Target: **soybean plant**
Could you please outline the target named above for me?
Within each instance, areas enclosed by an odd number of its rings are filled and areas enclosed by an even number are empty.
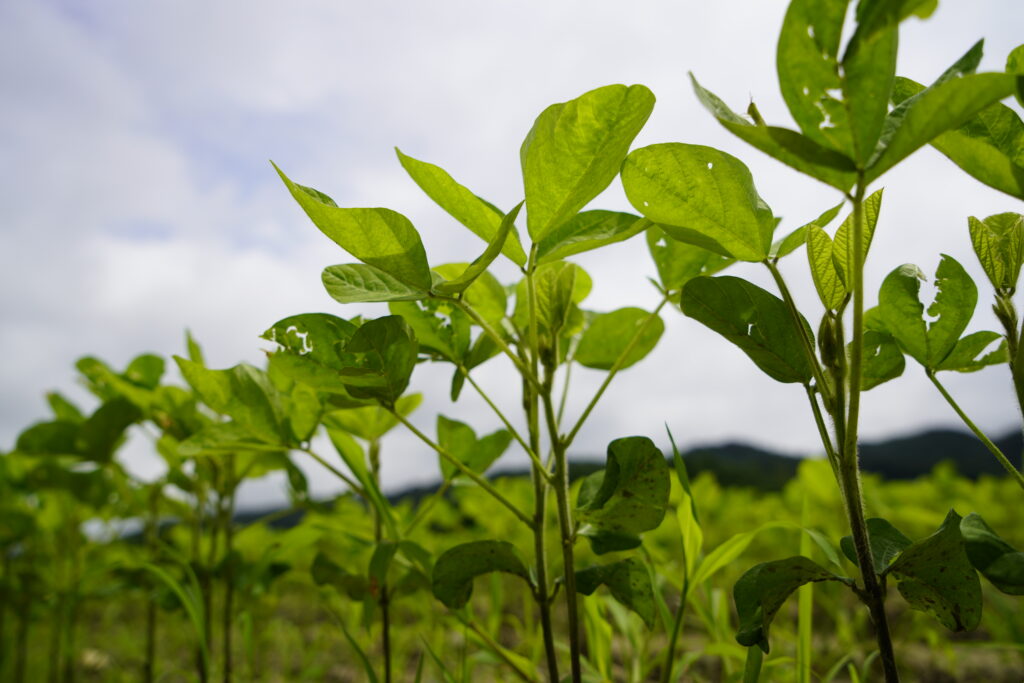
[[[607,469],[583,482],[575,506],[570,500],[568,450],[615,375],[644,357],[656,344],[664,328],[658,313],[679,291],[665,288],[654,312],[631,307],[597,315],[580,307],[591,286],[587,273],[565,258],[635,236],[653,225],[634,213],[583,209],[614,180],[631,144],[652,111],[655,98],[644,86],[613,85],[590,91],[573,100],[548,107],[536,120],[520,151],[525,200],[505,213],[481,198],[437,166],[398,152],[399,161],[416,184],[452,217],[487,243],[473,263],[431,265],[411,220],[385,208],[341,208],[323,192],[295,183],[278,170],[292,195],[316,226],[361,263],[330,266],[322,274],[326,290],[338,302],[388,302],[392,315],[368,321],[299,316],[278,324],[276,340],[286,347],[272,357],[291,354],[292,379],[321,391],[339,391],[373,403],[407,428],[440,456],[445,490],[456,476],[473,482],[533,533],[533,562],[529,567],[517,548],[503,539],[482,540],[455,546],[436,558],[432,572],[433,593],[464,624],[474,577],[499,570],[528,582],[541,622],[548,678],[560,681],[552,608],[559,588],[564,587],[572,681],[582,680],[578,593],[590,594],[604,583],[614,597],[652,624],[655,612],[649,573],[636,556],[577,571],[573,545],[585,536],[595,554],[632,550],[641,544],[640,533],[658,526],[666,509],[669,484],[666,460],[647,437],[618,438],[608,446]],[[435,440],[407,419],[399,405],[417,361],[444,362],[454,367],[450,396],[455,401],[468,384],[499,418],[505,429],[480,439],[466,423],[440,416]],[[524,511],[494,488],[482,474],[513,439],[532,463],[533,509]],[[473,376],[475,367],[500,355],[518,372],[524,428],[516,423]],[[564,421],[570,367],[574,363],[608,372],[602,384],[572,425]],[[550,493],[554,493],[562,575],[551,572],[547,539]],[[499,256],[518,266],[523,278],[507,289],[487,269]],[[522,678],[535,677],[493,641],[488,646]],[[388,541],[401,545],[406,529],[388,529]],[[527,244],[515,224],[525,205]],[[477,629],[485,643],[491,637]]]
[[[736,277],[697,277],[683,286],[681,310],[738,345],[770,378],[803,386],[827,457],[839,486],[852,536],[841,545],[860,570],[860,582],[836,574],[802,556],[756,566],[739,580],[734,593],[740,618],[739,643],[768,652],[769,624],[791,591],[808,582],[837,581],[849,586],[869,608],[886,681],[898,681],[899,675],[884,606],[886,580],[892,577],[912,607],[931,611],[950,629],[974,628],[980,615],[980,590],[959,535],[959,517],[952,510],[937,534],[913,544],[884,521],[865,519],[857,450],[862,392],[900,374],[903,358],[892,337],[873,333],[865,308],[864,265],[878,217],[882,192],[868,193],[871,185],[908,155],[1015,91],[1016,77],[1003,73],[974,74],[981,45],[975,47],[930,86],[888,110],[894,83],[899,23],[915,14],[926,16],[936,3],[866,1],[858,3],[849,40],[841,45],[848,0],[792,0],[780,33],[776,57],[781,92],[799,131],[768,125],[752,102],[745,119],[692,78],[697,97],[725,128],[768,155],[840,191],[852,210],[832,237],[823,230],[842,207],[837,207],[778,241],[773,239],[778,220],[756,190],[749,169],[735,157],[709,147],[680,143],[660,144],[636,150],[625,161],[621,177],[631,203],[672,238],[708,249],[730,259],[764,264],[777,285],[780,297]],[[816,333],[801,313],[779,269],[778,261],[806,243],[810,270],[825,311]]]

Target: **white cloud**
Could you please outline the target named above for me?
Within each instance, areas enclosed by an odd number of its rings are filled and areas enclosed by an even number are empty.
[[[749,163],[761,193],[791,229],[838,201],[834,191],[803,178],[730,137],[697,104],[686,79],[688,69],[738,110],[753,96],[769,121],[787,124],[774,73],[774,40],[784,6],[748,0],[713,3],[647,2],[625,10],[620,2],[433,3],[237,2],[17,2],[0,5],[0,145],[5,151],[0,180],[0,354],[0,443],[6,446],[29,421],[44,414],[41,391],[70,385],[73,359],[89,352],[121,365],[140,351],[179,352],[183,328],[193,328],[216,367],[259,358],[258,333],[281,316],[313,310],[341,310],[320,290],[319,270],[350,259],[314,229],[291,201],[266,162],[273,157],[296,180],[319,187],[344,205],[394,207],[414,219],[434,262],[471,259],[481,247],[418,192],[398,165],[391,147],[442,166],[483,196],[507,208],[521,199],[517,147],[542,108],[608,82],[646,83],[660,100],[638,144],[675,140],[719,146]],[[739,351],[676,312],[668,312],[665,338],[651,357],[618,378],[580,436],[579,451],[598,455],[609,438],[641,432],[664,444],[663,422],[687,445],[735,437],[795,452],[813,450],[816,438],[800,390],[763,379]],[[965,217],[1019,209],[1016,203],[975,183],[935,152],[921,151],[886,178],[885,206],[869,269],[869,293],[899,262],[914,261],[932,270],[941,251],[955,255],[980,279],[966,240]],[[902,38],[901,71],[921,80],[933,78],[982,34],[989,33],[987,68],[998,68],[1024,20],[1024,8],[988,0],[965,6],[944,3],[929,22],[911,21]],[[913,366],[906,377],[865,396],[864,435],[873,438],[956,421]],[[579,259],[597,277],[590,305],[601,310],[655,299],[644,278],[653,272],[639,240]],[[1018,420],[1002,369],[949,379],[987,428],[1002,430]],[[462,414],[483,430],[497,422],[468,392],[457,407],[446,402],[448,375],[433,369],[418,373],[413,383],[432,397],[415,420],[431,433],[434,413]],[[388,444],[384,474],[393,485],[430,476],[436,460],[405,434]],[[480,379],[514,413],[517,389],[497,359],[480,369]],[[797,297],[814,311],[815,297],[799,255],[786,265]],[[582,409],[601,376],[576,370],[569,415]],[[617,183],[599,203],[610,208],[629,208]],[[976,326],[994,325],[983,304]],[[767,285],[765,276],[747,267],[742,272]],[[382,308],[350,308],[343,315]]]

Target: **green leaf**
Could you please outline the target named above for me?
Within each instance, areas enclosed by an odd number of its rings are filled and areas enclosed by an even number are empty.
[[[649,573],[643,563],[633,557],[618,562],[590,567],[575,572],[577,592],[586,595],[591,595],[602,584],[608,587],[613,597],[620,603],[640,616],[648,628],[653,628],[656,616],[653,590]]]
[[[202,365],[206,365],[201,347],[192,335],[190,330],[186,330],[186,346],[189,359]]]
[[[988,331],[979,331],[961,338],[947,357],[936,367],[937,371],[973,372],[989,366],[1009,362],[1008,352],[1005,338],[996,332]],[[983,356],[984,351],[990,347],[993,342],[999,342],[996,348]]]
[[[123,442],[126,429],[144,416],[139,408],[126,398],[117,398],[104,403],[80,425],[76,440],[77,451],[84,457],[97,462],[109,462],[118,446]]]
[[[15,451],[28,455],[77,455],[76,440],[80,426],[77,422],[58,420],[54,421],[37,423],[22,431],[17,438],[15,446]]]
[[[810,138],[788,129],[767,126],[752,103],[748,109],[753,119],[753,123],[733,112],[715,95],[702,87],[691,73],[691,80],[698,98],[723,126],[738,137],[765,153],[805,174],[817,179],[844,192],[848,191],[857,180],[853,161],[847,156],[821,145]]]
[[[881,31],[892,28],[910,16],[917,16],[921,18],[928,18],[937,6],[937,0],[862,0],[858,3],[856,18],[858,23],[857,32],[855,39],[863,41],[871,39]]]
[[[355,601],[361,601],[370,595],[370,586],[366,577],[348,572],[330,559],[322,552],[318,552],[310,568],[311,575],[315,584],[319,586],[332,586],[340,593]]]
[[[852,241],[854,217],[852,211],[836,231],[833,247],[833,259],[839,275],[843,282],[847,285],[852,284],[852,274],[856,266],[854,260],[854,251]],[[881,189],[866,197],[862,205],[864,222],[862,240],[862,255],[865,260],[869,251],[877,223],[882,199],[883,190]]]
[[[954,631],[973,630],[979,624],[982,608],[981,584],[965,550],[965,542],[960,529],[961,517],[951,509],[940,529],[930,536],[907,547],[885,571],[898,581],[898,589],[913,609],[932,613],[944,626]]]
[[[742,349],[759,368],[775,380],[786,383],[807,383],[811,379],[812,371],[803,348],[800,332],[794,325],[789,309],[783,301],[770,293],[742,279],[728,276],[694,278],[684,287],[681,302],[683,313],[721,334]],[[807,322],[801,318],[807,337],[813,339],[813,335]]]
[[[507,449],[512,439],[511,433],[503,429],[478,439],[475,433],[469,425],[439,414],[437,418],[438,443],[448,453],[475,472],[483,474]],[[442,475],[445,480],[453,479],[461,473],[444,458],[439,458]]]
[[[58,421],[75,423],[79,424],[85,420],[85,418],[80,409],[58,392],[48,392],[46,395],[47,401]]]
[[[398,420],[388,411],[376,405],[332,411],[325,416],[325,424],[330,428],[344,430],[366,441],[378,440],[398,424]],[[399,415],[406,417],[416,410],[422,402],[423,396],[420,392],[401,396],[396,402],[394,408]]]
[[[396,152],[403,167],[414,181],[430,198],[459,222],[468,228],[475,234],[489,244],[493,242],[495,237],[500,231],[503,220],[502,214],[492,205],[485,201],[457,182],[446,172],[438,166],[417,160],[404,154],[396,147]],[[519,266],[525,266],[527,259],[518,235],[513,226],[509,235],[501,247],[501,252]]]
[[[807,232],[812,224],[822,228],[826,227],[838,214],[844,203],[840,203],[826,211],[814,220],[796,229],[784,238],[773,243],[770,254],[771,258],[779,259],[791,253],[804,244],[807,238]]]
[[[960,528],[965,545],[965,551],[972,565],[988,579],[1001,592],[1011,595],[1024,595],[1024,553],[1016,550],[997,535],[977,513],[971,513],[960,522]]]
[[[347,343],[358,328],[352,323],[333,315],[320,313],[313,313],[287,317],[277,322],[262,334],[261,338],[274,342],[293,354],[305,357],[319,365],[337,370],[343,367],[337,352],[339,347]]]
[[[515,547],[506,541],[484,540],[460,544],[444,552],[437,560],[434,566],[432,585],[434,595],[444,604],[451,609],[458,609],[467,604],[471,595],[473,579],[482,574],[498,571],[518,576],[528,583],[530,582],[528,570]]]
[[[434,289],[437,293],[446,295],[457,294],[467,289],[487,268],[497,257],[510,233],[514,228],[514,223],[524,203],[520,202],[503,218],[499,229],[481,256],[474,260],[458,277],[443,283],[436,285]]]
[[[550,106],[538,117],[523,143],[520,152],[528,216],[528,231],[535,242],[540,242],[552,231],[568,220],[608,186],[617,174],[630,145],[645,123],[654,106],[654,95],[643,85],[610,85],[590,91],[571,101]]]
[[[661,227],[653,226],[646,231],[646,237],[648,248],[657,268],[662,288],[667,292],[678,292],[688,280],[701,275],[709,275],[719,272],[736,261],[692,244],[669,238]]]
[[[323,271],[321,278],[324,288],[332,298],[341,303],[366,303],[396,301],[412,301],[427,298],[429,294],[428,290],[408,285],[375,266],[360,264],[340,264],[326,267]]]
[[[871,157],[882,134],[887,120],[888,104],[895,74],[898,39],[898,33],[894,25],[867,38],[854,34],[842,59],[843,81],[843,98],[852,138],[854,160],[863,165]]]
[[[178,445],[177,454],[181,457],[213,456],[242,451],[256,451],[260,450],[275,451],[283,451],[285,446],[277,445],[271,445],[259,439],[251,430],[236,422],[231,421],[210,424],[196,431]]]
[[[983,183],[1020,199],[1024,199],[1024,124],[1015,110],[1000,103],[994,103],[973,116],[960,126],[937,136],[930,142],[934,147],[968,173]],[[893,92],[893,101],[897,105],[924,90],[925,86],[905,78],[897,78]]]
[[[461,363],[469,349],[471,334],[471,320],[461,310],[455,309],[448,303],[435,300],[421,302],[394,302],[389,305],[389,310],[392,314],[401,316],[414,333],[421,352],[429,351],[437,354],[444,359],[455,364]]]
[[[672,237],[740,260],[761,261],[769,255],[775,221],[770,210],[759,197],[748,169],[739,159],[710,147],[677,143],[663,143],[634,150],[627,158],[622,169],[622,181],[629,201],[642,214],[656,223]]]
[[[759,564],[744,573],[734,586],[734,598],[740,623],[736,638],[738,643],[748,647],[759,646],[765,653],[769,652],[769,633],[771,622],[789,595],[799,587],[809,582],[834,581],[850,583],[849,579],[837,576],[806,557],[796,556],[785,559]]]
[[[943,255],[936,273],[935,285],[938,291],[934,301],[927,309],[927,315],[937,320],[928,323],[924,318],[925,309],[919,298],[920,282],[925,278],[916,266],[908,264],[894,270],[884,280],[879,293],[879,315],[886,327],[904,350],[927,369],[934,370],[952,351],[972,316],[977,299],[977,288],[960,264],[949,256]]]
[[[162,357],[151,354],[142,354],[131,361],[122,376],[129,381],[141,387],[152,390],[158,386],[165,369],[165,362]]]
[[[485,271],[478,276],[469,287],[462,292],[462,299],[477,311],[484,320],[497,326],[505,315],[507,307],[507,295],[505,289],[493,275]],[[447,280],[454,279],[467,268],[469,264],[459,263],[452,263],[435,267],[434,271]]]
[[[546,263],[622,241],[634,236],[650,226],[650,222],[634,214],[602,210],[583,211],[550,231],[537,245],[537,263]]]
[[[290,442],[290,432],[278,392],[271,384],[266,373],[248,364],[240,364],[225,370],[211,370],[191,361],[175,356],[175,360],[184,378],[209,408],[218,413],[229,416],[261,440],[269,444],[282,445]]]
[[[890,334],[874,330],[867,330],[864,334],[864,342],[862,360],[862,391],[867,391],[901,375],[905,368],[905,362],[903,354],[897,342]],[[847,344],[848,353],[852,353],[851,344]]]
[[[386,405],[393,405],[407,387],[416,362],[418,346],[414,333],[402,317],[392,315],[368,321],[355,332],[340,355],[346,367],[341,371],[342,380],[354,397],[375,399]]]
[[[367,471],[366,456],[362,448],[348,432],[328,427],[327,431],[332,444],[350,471],[366,493],[372,506],[384,521],[390,537],[397,539],[400,535],[393,515],[391,506],[381,492],[374,477]]]
[[[776,59],[780,90],[792,116],[804,134],[818,144],[848,154],[853,151],[846,111],[841,100],[832,93],[839,93],[842,87],[837,56],[848,0],[795,0],[789,4],[779,37]]]
[[[639,308],[627,307],[596,316],[585,330],[580,340],[574,357],[575,361],[586,367],[604,370],[610,370],[636,335],[639,333],[637,340],[619,368],[624,369],[643,359],[656,345],[664,330],[664,324],[661,319]]]
[[[1006,67],[1006,72],[1020,76],[1024,76],[1024,43],[1013,49],[1007,56]],[[1024,78],[1018,78],[1015,96],[1019,105],[1024,106]]]
[[[663,519],[668,503],[670,484],[667,464],[664,456],[649,438],[636,436],[617,439],[608,444],[607,462],[600,485],[591,496],[583,496],[582,489],[578,503],[579,519],[581,525],[580,534],[598,540],[591,543],[595,553],[601,554],[609,535],[620,536],[632,536],[657,527]]]
[[[405,216],[385,208],[340,208],[327,196],[313,189],[294,183],[275,165],[276,170],[294,198],[313,222],[322,232],[363,263],[377,268],[413,289],[427,291],[431,288],[432,280],[425,252],[419,235],[411,223]]]
[[[295,440],[300,443],[308,441],[312,437],[320,423],[323,407],[314,388],[298,382],[291,392],[288,410],[288,417]]]
[[[990,216],[981,220],[969,216],[969,230],[973,248],[987,276],[996,290],[1015,290],[1024,258],[1024,215],[1009,212]],[[1024,146],[1024,133],[1020,141]]]
[[[573,305],[582,299],[579,285],[584,284],[589,291],[589,279],[580,267],[572,263],[564,261],[556,261],[538,266],[533,276],[534,288],[536,297],[538,332],[541,337],[541,346],[549,346],[568,321]],[[527,282],[525,278],[517,284],[515,310],[513,316],[514,323],[526,334],[529,329],[529,300]]]
[[[868,518],[866,522],[868,540],[872,555],[875,574],[881,575],[885,573],[892,562],[896,558],[913,542],[888,521],[882,518]],[[860,566],[852,536],[848,535],[843,537],[840,542],[840,547],[844,555],[854,564]]]
[[[833,241],[823,229],[813,223],[807,230],[807,254],[813,281],[816,289],[825,308],[831,311],[838,311],[843,305],[849,295],[843,280],[833,259]]]
[[[972,74],[980,54],[980,43],[972,49],[933,85],[900,102],[888,116],[875,155],[869,160],[864,183],[869,183],[916,150],[947,131],[958,129],[988,107],[1014,92],[1017,76],[1001,73]]]

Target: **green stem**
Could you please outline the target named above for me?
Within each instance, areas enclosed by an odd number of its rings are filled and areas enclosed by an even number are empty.
[[[573,528],[572,513],[569,501],[569,484],[567,453],[567,440],[560,438],[552,397],[553,368],[547,368],[541,398],[555,462],[555,489],[564,568],[563,570],[568,618],[572,679],[573,683],[578,683],[582,680],[581,663],[581,644],[578,601],[575,579],[573,547],[575,541]]]
[[[794,325],[798,330],[804,352],[819,391],[827,405],[831,402],[830,389],[824,377],[822,369],[817,357],[813,342],[805,325],[804,320],[800,314],[793,297],[775,261],[765,260],[763,262],[770,272],[790,313]]]
[[[846,508],[864,586],[866,602],[874,624],[884,676],[887,683],[898,683],[899,676],[884,607],[885,593],[875,571],[867,530],[861,489],[857,446],[862,379],[862,369],[864,341],[864,297],[863,266],[865,258],[863,241],[864,231],[864,217],[863,204],[865,192],[862,173],[860,173],[853,198],[853,230],[852,238],[853,266],[851,275],[853,308],[852,319],[853,327],[847,378],[848,402],[843,428],[845,432],[840,452],[841,485],[845,494]]]
[[[390,624],[390,597],[386,579],[382,579],[379,586],[378,605],[381,612],[382,626],[381,635],[384,679],[385,683],[392,683],[392,662]],[[371,476],[379,491],[381,484],[380,473],[381,465],[379,440],[373,438],[369,443],[368,456]],[[374,507],[374,538],[375,544],[379,545],[383,539],[383,533],[381,511]]]
[[[533,682],[535,678],[522,670],[516,662],[508,656],[506,652],[489,634],[473,621],[466,619],[457,613],[455,613],[462,623],[476,634],[487,645],[489,649],[505,663],[518,678],[529,683]]]
[[[535,449],[528,445],[524,439],[519,433],[500,409],[483,390],[472,378],[468,370],[458,365],[458,369],[474,389],[483,399],[502,422],[514,438],[520,445],[536,467],[540,468],[541,473],[550,484],[552,479],[550,474],[546,469]]]
[[[365,489],[356,482],[350,477],[336,468],[315,452],[309,448],[300,448],[301,452],[305,453],[315,460],[322,466],[344,482],[352,490],[365,499],[369,501],[369,497]]]
[[[529,527],[533,529],[533,523],[529,516],[522,512],[483,477],[471,469],[429,438],[404,417],[389,407],[389,412],[400,422],[422,441],[458,470],[477,484],[497,501],[508,509],[521,521]]]
[[[524,378],[535,386],[539,385],[535,375],[525,366],[499,333],[467,303],[460,299],[448,297],[438,297],[450,302],[468,315],[498,346],[505,355],[511,359],[513,363]]]
[[[839,472],[839,462],[826,425],[813,387],[809,384],[804,384],[805,391],[812,411],[822,444],[825,449],[828,460],[833,470],[834,475],[838,478]]]
[[[598,402],[616,375],[620,371],[628,356],[639,341],[641,337],[669,300],[670,295],[666,293],[655,309],[638,329],[615,361],[601,385],[586,407],[576,423],[565,438],[563,446],[567,449],[573,441]]]
[[[965,424],[996,458],[1006,471],[1016,482],[1020,486],[1024,489],[1024,476],[1003,453],[987,436],[966,414],[960,407],[937,378],[934,372],[926,369],[926,374],[929,379]]]
[[[684,579],[682,590],[679,598],[680,602],[675,615],[663,664],[661,674],[661,683],[670,683],[674,662],[674,656],[675,650],[680,634],[685,612],[689,589],[689,576]]]

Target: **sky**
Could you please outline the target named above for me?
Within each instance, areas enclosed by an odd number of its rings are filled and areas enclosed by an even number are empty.
[[[729,135],[698,103],[688,83],[687,71],[739,111],[753,98],[769,123],[793,126],[778,91],[774,67],[775,41],[787,3],[764,0],[641,2],[582,1],[266,2],[5,0],[0,9],[0,450],[11,448],[20,430],[48,416],[44,393],[56,389],[89,406],[87,394],[74,382],[74,360],[92,354],[122,368],[137,353],[182,354],[186,327],[202,343],[211,368],[262,362],[262,331],[287,315],[324,310],[344,317],[387,314],[384,305],[337,305],[321,288],[322,268],[354,260],[314,228],[281,184],[268,161],[272,159],[296,181],[329,193],[341,207],[387,206],[408,216],[421,232],[431,264],[472,260],[483,245],[421,194],[397,162],[393,148],[441,166],[479,195],[507,210],[523,199],[518,149],[533,120],[547,106],[609,83],[645,83],[658,97],[653,114],[633,146],[676,141],[714,146],[742,158],[786,232],[840,201],[836,191],[791,170]],[[684,448],[738,440],[801,456],[821,450],[801,389],[763,376],[739,350],[677,311],[665,310],[666,331],[653,354],[618,376],[576,441],[574,455],[598,457],[612,438],[642,434],[667,447],[666,424]],[[969,247],[966,217],[1021,210],[1020,202],[980,185],[931,148],[918,152],[884,177],[885,198],[866,276],[870,301],[890,270],[910,261],[932,274],[942,252],[957,257],[980,284],[979,309],[969,330],[998,329],[987,305],[991,293]],[[902,32],[898,73],[928,83],[980,38],[987,39],[982,70],[1002,70],[1005,55],[1021,40],[1024,4],[996,0],[946,1],[928,21],[909,20]],[[911,361],[903,377],[864,395],[862,437],[875,440],[936,427],[960,427],[955,416]],[[596,281],[585,307],[604,312],[626,305],[655,306],[654,269],[641,238],[575,258]],[[983,428],[999,435],[1020,425],[1006,367],[946,379],[951,391]],[[449,370],[424,365],[415,372],[412,386],[427,397],[412,421],[431,434],[438,412],[471,423],[480,433],[497,429],[500,423],[469,391],[455,406],[447,400]],[[384,484],[391,490],[437,479],[437,460],[408,433],[394,433],[384,442]],[[510,369],[499,358],[478,369],[477,380],[512,413],[518,402]],[[782,263],[797,300],[815,319],[820,311],[802,251]],[[136,435],[120,455],[134,473],[153,478],[161,468],[144,436]],[[603,373],[575,368],[567,415],[578,415],[603,378]],[[241,504],[254,507],[284,501],[283,482],[273,478],[247,486]],[[302,461],[317,495],[328,495],[340,488],[324,470]],[[617,180],[590,208],[630,210]],[[764,270],[744,264],[731,271],[769,288]],[[505,264],[494,272],[507,283],[517,274]],[[527,462],[509,449],[502,466]]]

